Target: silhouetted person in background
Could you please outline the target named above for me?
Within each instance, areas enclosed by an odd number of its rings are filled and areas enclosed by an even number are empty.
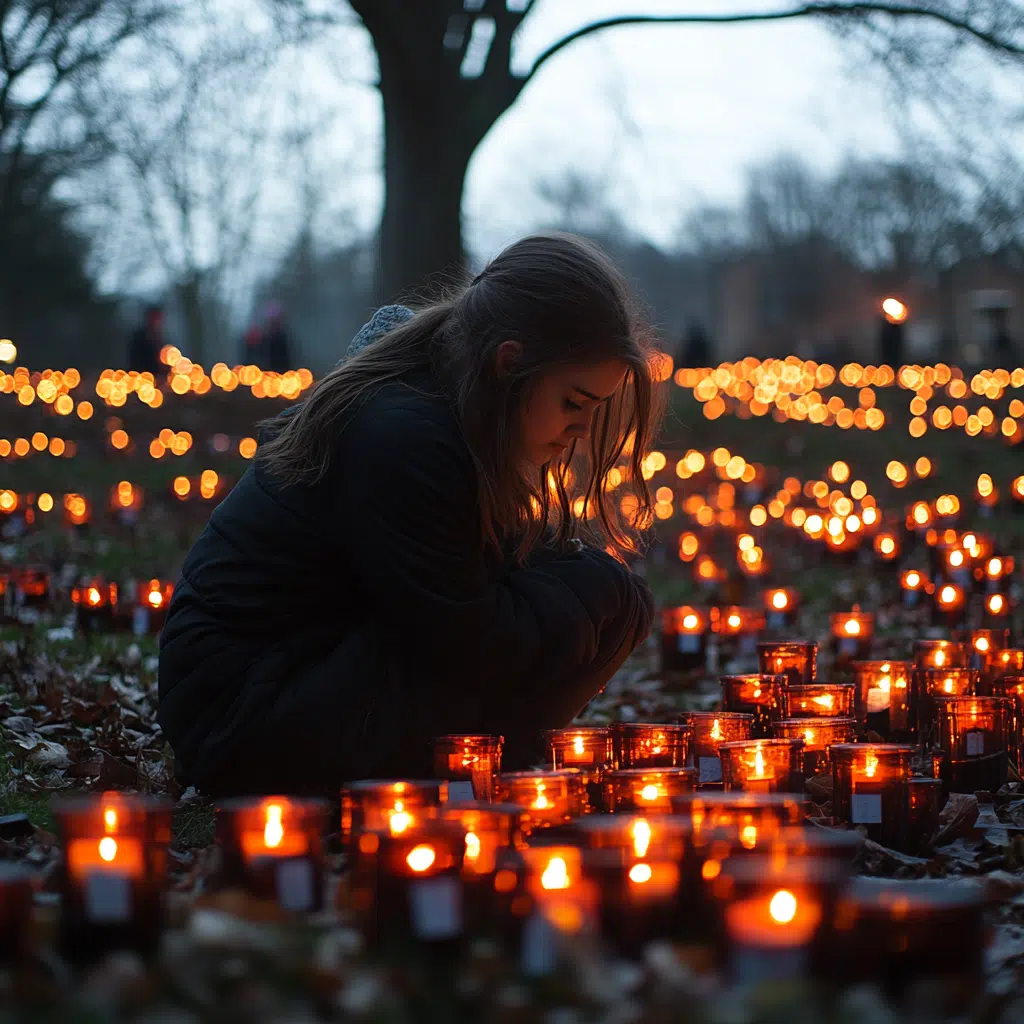
[[[277,302],[269,304],[266,315],[266,325],[264,333],[264,357],[266,361],[265,368],[278,373],[283,373],[292,368],[291,363],[291,351],[290,340],[284,324],[282,307]]]
[[[682,360],[683,366],[691,368],[696,367],[707,367],[711,365],[711,346],[710,339],[707,333],[699,322],[693,321],[688,327],[683,345]]]
[[[161,372],[160,352],[165,343],[164,330],[164,315],[162,307],[158,305],[151,305],[146,308],[143,322],[131,336],[128,349],[128,369],[142,373],[148,371],[156,376]]]

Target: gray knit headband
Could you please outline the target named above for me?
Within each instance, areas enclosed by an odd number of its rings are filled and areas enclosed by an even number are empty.
[[[350,358],[391,331],[409,321],[415,314],[413,310],[403,305],[396,304],[380,307],[362,327],[353,338],[349,344],[345,358]]]

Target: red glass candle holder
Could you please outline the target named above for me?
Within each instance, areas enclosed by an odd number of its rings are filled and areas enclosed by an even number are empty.
[[[998,652],[994,660],[994,678],[998,679],[1005,676],[1024,674],[1024,649],[1014,648],[1006,648]]]
[[[616,764],[619,769],[685,767],[689,761],[691,734],[689,726],[682,724],[632,723],[615,723],[612,728]]]
[[[1010,749],[1010,755],[1019,774],[1024,766],[1024,674],[1018,675],[1006,675],[992,682],[992,696],[1012,700],[1013,716]]]
[[[834,613],[831,617],[831,629],[837,660],[863,659],[869,657],[874,629],[874,615],[855,608],[852,612]]]
[[[852,684],[819,683],[784,687],[782,691],[782,718],[821,717],[854,717],[855,689]]]
[[[388,831],[397,835],[415,828],[425,820],[436,816],[437,807],[447,799],[447,782],[435,780],[361,780],[350,784],[342,790],[341,811],[341,829],[343,842],[350,845],[352,837],[359,831]]]
[[[786,676],[778,675],[747,674],[743,675],[729,675],[721,677],[723,707],[727,712],[751,715],[751,735],[755,737],[766,737],[770,735],[771,724],[781,718],[782,694]]]
[[[815,718],[784,719],[774,724],[775,737],[793,740],[804,740],[802,770],[804,778],[830,771],[829,749],[833,744],[853,742],[856,735],[856,721],[851,717]]]
[[[764,611],[760,609],[736,606],[731,606],[720,609],[712,609],[712,627],[719,634],[721,644],[730,644],[743,655],[755,655],[757,639],[766,627],[766,616]]]
[[[158,634],[163,629],[174,588],[174,583],[154,578],[146,581],[131,581],[131,593],[125,594],[131,620],[129,626],[135,636]]]
[[[698,785],[721,784],[722,778],[719,745],[723,742],[749,739],[752,733],[753,715],[733,712],[689,712],[684,717],[692,732],[693,761],[698,771]]]
[[[910,707],[909,715],[913,737],[924,746],[934,741],[937,708],[935,699],[942,697],[976,695],[980,674],[977,670],[965,668],[944,669],[914,669],[911,674]]]
[[[861,725],[885,738],[907,732],[909,728],[909,706],[911,663],[907,661],[855,661],[852,666],[854,675],[855,716]]]
[[[722,744],[719,749],[722,761],[723,783],[725,791],[739,790],[758,793],[785,792],[803,793],[804,781],[802,769],[803,739],[753,739]]]
[[[903,605],[907,608],[916,608],[920,603],[921,595],[928,593],[931,585],[926,573],[916,569],[910,569],[901,573],[900,581],[903,598]]]
[[[53,595],[51,572],[47,566],[39,565],[26,565],[13,568],[10,574],[9,581],[15,610],[22,607],[43,608],[51,602]]]
[[[53,811],[64,850],[58,883],[62,901],[58,940],[62,949],[72,958],[90,957],[115,946],[151,952],[157,947],[163,923],[168,844],[171,836],[172,802],[160,797],[113,793],[70,795],[54,799]]]
[[[76,625],[79,631],[85,633],[112,629],[118,602],[118,588],[116,583],[109,583],[97,577],[80,586],[72,588],[71,595],[75,609]]]
[[[998,652],[1009,646],[1010,630],[1005,629],[979,629],[955,631],[953,635],[954,641],[961,643],[968,653],[969,666],[981,672],[982,682],[987,684],[993,676]]]
[[[662,616],[662,672],[688,672],[705,667],[707,635],[710,629],[710,620],[707,611],[687,606],[664,609]]]
[[[324,881],[322,838],[327,818],[327,804],[319,800],[271,796],[260,798],[237,798],[224,801],[216,806],[216,832],[222,859],[222,876],[226,884],[243,888],[255,897],[274,901],[283,910],[298,912],[316,911],[323,907]]]
[[[654,814],[669,814],[671,810],[673,797],[695,789],[698,772],[696,768],[688,767],[654,769],[644,768],[619,770],[606,773],[603,783],[605,810],[610,813],[626,811],[644,811]]]
[[[767,627],[771,629],[781,629],[786,628],[791,624],[800,604],[800,594],[795,588],[772,588],[763,592],[762,599],[765,610]]]
[[[961,644],[948,640],[921,640],[914,640],[913,649],[913,655],[914,667],[920,669],[941,669],[968,668],[967,653]]]
[[[607,727],[572,727],[563,729],[549,730],[544,734],[550,753],[552,769],[556,771],[572,768],[577,768],[585,772],[600,772],[615,765],[614,748],[611,729]]]
[[[501,769],[502,748],[504,740],[501,736],[473,734],[454,734],[438,737],[433,740],[433,753],[434,771],[438,778],[448,780],[447,799],[454,802],[470,800],[492,801],[494,797],[495,781]]]
[[[1008,776],[1009,750],[1013,742],[1014,706],[1011,699],[1000,697],[968,697],[937,698],[937,740],[940,747],[948,755],[944,763],[946,785],[950,792],[971,793],[982,790],[995,793],[1006,783]]]
[[[805,685],[813,683],[815,678],[818,646],[815,642],[801,641],[779,641],[777,642],[761,642],[757,645],[760,673],[768,675],[784,675],[787,685]]]
[[[931,841],[938,829],[940,813],[944,804],[942,779],[935,777],[924,777],[912,776],[908,785],[909,831],[908,852],[921,856],[928,856],[932,852]]]
[[[891,848],[905,850],[909,837],[909,798],[908,785],[911,774],[911,758],[917,748],[910,745],[865,743],[861,744],[835,744],[831,749],[833,772],[833,816],[839,821],[865,828],[869,838]]]
[[[585,812],[587,801],[583,776],[574,771],[525,771],[500,774],[498,781],[498,791],[501,802],[516,804],[525,812],[522,819],[524,833],[529,834],[536,829],[561,824]]]
[[[519,850],[524,844],[522,825],[523,810],[518,805],[476,802],[461,804],[449,803],[439,810],[439,819],[456,824],[463,830],[465,838],[465,849],[463,859],[463,875],[467,879],[493,875],[499,865],[499,852],[506,850]]]

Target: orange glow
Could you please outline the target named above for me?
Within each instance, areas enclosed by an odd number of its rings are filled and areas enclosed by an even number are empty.
[[[898,299],[892,297],[888,297],[882,301],[881,307],[883,312],[890,323],[902,323],[906,321],[909,313],[908,307]]]
[[[643,884],[650,881],[653,873],[650,865],[643,863],[637,863],[630,868],[629,875],[629,880],[637,884]]]
[[[554,856],[549,861],[541,877],[542,888],[546,890],[567,889],[570,883],[566,861],[563,857]]]
[[[791,922],[795,917],[797,909],[797,901],[793,894],[787,890],[779,890],[772,897],[769,903],[769,911],[774,921],[783,924]]]
[[[281,805],[272,803],[265,808],[266,820],[264,830],[264,844],[271,849],[278,847],[284,836],[282,817],[283,809]]]
[[[109,836],[100,840],[98,846],[98,851],[101,858],[107,862],[112,862],[116,856],[118,847],[115,839]]]
[[[426,871],[433,865],[436,859],[436,853],[433,847],[425,844],[421,844],[413,848],[408,854],[406,858],[406,862],[412,871],[419,873]]]

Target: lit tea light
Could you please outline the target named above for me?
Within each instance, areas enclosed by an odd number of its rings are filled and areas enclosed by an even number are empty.
[[[933,737],[937,711],[935,699],[943,697],[976,695],[980,674],[977,670],[962,668],[936,669],[915,669],[911,673],[909,720],[913,736],[923,745],[930,743]]]
[[[808,718],[783,719],[773,726],[777,738],[803,741],[803,758],[802,771],[804,776],[808,777],[828,771],[830,767],[829,749],[834,744],[852,742],[856,734],[856,723],[853,717],[819,718]]]
[[[723,707],[727,712],[751,716],[751,736],[769,736],[771,724],[781,717],[782,695],[785,679],[783,675],[758,674],[730,675],[721,677]]]
[[[153,578],[147,581],[132,581],[133,594],[129,595],[131,604],[130,613],[131,617],[130,628],[135,636],[158,634],[162,630],[173,593],[174,583]]]
[[[172,802],[160,798],[122,793],[65,796],[54,800],[53,809],[64,851],[58,885],[61,894],[60,945],[72,957],[91,957],[114,946],[152,951],[156,948],[163,925],[167,857],[165,852],[170,840]]]
[[[528,834],[538,828],[545,828],[564,823],[583,813],[587,803],[583,777],[578,772],[566,770],[502,773],[498,780],[498,790],[501,802],[515,804],[524,810],[523,829]]]
[[[478,800],[491,801],[494,797],[495,779],[500,772],[503,741],[501,736],[473,734],[457,734],[438,737],[433,740],[434,773],[440,778],[448,780],[447,801],[454,802]]]
[[[100,579],[95,578],[80,586],[73,588],[71,592],[72,601],[75,606],[77,628],[82,632],[88,633],[104,629],[112,629],[118,602],[118,588],[116,583],[108,583]]]
[[[216,808],[217,839],[221,850],[223,877],[227,885],[237,885],[256,897],[274,901],[284,910],[298,912],[314,911],[322,908],[324,893],[324,873],[321,837],[327,817],[327,806],[323,801],[273,796],[264,798],[240,798],[221,802]]]
[[[802,641],[780,641],[778,642],[762,642],[757,645],[760,673],[770,675],[785,675],[788,686],[814,683],[817,665],[817,643]]]
[[[772,629],[780,629],[788,627],[792,622],[800,603],[800,594],[795,588],[773,588],[765,591],[762,596],[766,616],[767,626]]]
[[[921,594],[927,593],[930,587],[930,582],[928,578],[922,571],[915,569],[910,569],[902,572],[900,576],[900,583],[903,596],[904,607],[913,608],[918,606]]]
[[[720,784],[722,780],[719,746],[723,742],[750,739],[754,716],[745,713],[725,712],[689,712],[684,717],[692,732],[693,760],[698,772],[698,785]]]
[[[690,767],[656,769],[627,769],[609,772],[604,776],[605,808],[608,812],[639,811],[668,814],[672,808],[672,797],[695,789],[698,771]]]
[[[788,792],[803,792],[804,780],[802,772],[803,739],[753,739],[748,741],[737,741],[721,744],[719,750],[722,761],[723,785],[726,791],[739,790],[757,793]]]
[[[614,765],[614,749],[611,729],[604,727],[571,727],[566,729],[549,730],[544,735],[550,751],[553,770],[559,771],[565,768],[593,769],[599,771]]]
[[[736,606],[730,606],[712,610],[712,627],[718,634],[723,644],[738,641],[740,654],[751,655],[756,654],[756,640],[766,627],[766,616],[764,611],[760,609]]]
[[[706,636],[710,628],[710,617],[707,611],[687,606],[664,609],[662,617],[662,672],[687,672],[704,667],[706,658]]]
[[[994,661],[995,675],[996,679],[1008,675],[1014,675],[1024,673],[1024,649],[1012,648],[1005,648],[998,652]]]
[[[968,653],[969,666],[982,672],[982,681],[987,684],[999,651],[1009,646],[1010,632],[1008,628],[996,629],[989,628],[959,631],[955,632],[953,638],[955,642],[961,643]]]
[[[939,747],[949,755],[943,766],[947,788],[952,792],[967,793],[984,790],[995,794],[1008,780],[1009,750],[1014,742],[1015,709],[1013,700],[1005,697],[967,697],[937,698],[937,734]]]
[[[611,729],[616,752],[616,763],[620,769],[637,768],[682,768],[689,762],[691,733],[689,726],[681,724],[633,723],[615,723]]]
[[[361,780],[349,784],[342,790],[341,813],[341,830],[343,843],[350,845],[353,837],[358,831],[385,832],[400,835],[416,829],[427,819],[436,816],[438,806],[447,799],[447,782],[435,780]]]
[[[852,684],[838,684],[816,683],[808,685],[788,686],[782,690],[782,717],[787,718],[818,717],[850,717],[854,716],[855,688]]]
[[[455,823],[463,830],[465,846],[463,858],[463,877],[468,881],[491,878],[502,865],[502,855],[520,849],[524,844],[521,825],[522,809],[515,805],[489,803],[472,805],[447,805],[439,811],[440,820]]]
[[[885,738],[909,728],[909,681],[912,664],[908,661],[857,661],[853,663],[856,719],[868,729]]]
[[[891,562],[898,558],[900,551],[900,546],[897,538],[894,533],[886,532],[880,532],[875,537],[873,546],[876,553],[883,562]]]
[[[967,653],[962,645],[948,640],[915,640],[913,647],[914,664],[916,668],[927,669],[935,668],[939,669],[964,668],[968,666]]]
[[[945,615],[947,621],[953,622],[958,621],[963,612],[965,605],[965,597],[964,588],[958,584],[946,583],[938,587],[936,593],[936,608]]]
[[[869,655],[874,629],[874,614],[861,612],[856,606],[853,611],[833,614],[831,618],[831,630],[837,659],[863,658]]]
[[[909,840],[908,785],[911,774],[911,758],[917,749],[911,745],[873,744],[834,744],[830,752],[833,770],[833,815],[839,821],[865,828],[869,838],[893,849],[904,850]]]

